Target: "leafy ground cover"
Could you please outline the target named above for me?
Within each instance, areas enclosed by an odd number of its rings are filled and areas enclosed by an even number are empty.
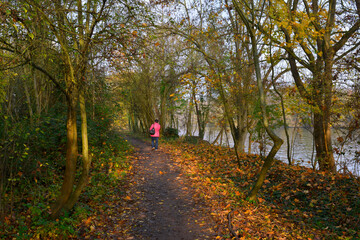
[[[263,162],[259,156],[243,154],[240,169],[235,162],[234,152],[230,149],[201,143],[195,145],[179,141],[166,143],[166,151],[174,156],[174,160],[180,164],[184,172],[192,181],[198,198],[205,199],[213,215],[217,220],[218,228],[221,233],[217,239],[233,238],[238,239],[360,239],[360,183],[359,178],[343,175],[332,175],[297,166],[290,166],[279,161],[275,163],[270,172],[261,191],[257,203],[250,203],[244,200],[248,191],[256,179],[257,174]]]

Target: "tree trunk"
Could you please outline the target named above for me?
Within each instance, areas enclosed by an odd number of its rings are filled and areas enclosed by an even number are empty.
[[[239,131],[238,136],[236,140],[237,142],[237,147],[238,147],[237,151],[240,152],[244,152],[246,139],[248,132],[246,128],[247,127],[240,129],[239,128],[238,133]]]
[[[192,103],[191,105],[192,101],[189,105],[188,110],[188,114],[186,126],[186,136],[190,136],[192,135],[191,130],[192,132]]]
[[[316,152],[316,160],[318,161],[319,165],[319,169],[323,171],[328,171],[335,172],[336,170],[335,161],[333,155],[331,136],[331,130],[329,125],[323,124],[327,122],[324,119],[323,114],[319,113],[314,113],[314,137]]]
[[[27,82],[24,82],[24,88],[27,101],[28,108],[29,112],[29,118],[31,127],[33,124],[33,111],[32,107],[30,94],[29,91],[27,84]]]
[[[219,137],[220,139],[222,135],[224,130],[224,127],[222,126],[217,136],[213,142],[212,144],[215,145],[219,139]],[[210,139],[209,137],[209,141],[210,143]]]
[[[91,163],[91,158],[89,155],[88,139],[87,122],[86,105],[85,100],[84,93],[81,89],[79,96],[80,107],[81,123],[82,146],[82,170],[80,178],[77,184],[76,188],[72,193],[70,197],[65,206],[66,209],[69,210],[74,206],[78,199],[81,193],[88,182],[89,172],[90,167]]]
[[[218,78],[220,79],[219,86],[220,94],[220,98],[223,104],[225,112],[223,113],[225,114],[224,116],[226,119],[229,125],[231,134],[234,144],[234,148],[237,160],[237,163],[239,167],[241,167],[240,156],[239,158],[238,149],[238,140],[237,142],[238,136],[238,130],[235,126],[233,118],[229,110],[227,99],[226,99],[223,87],[221,80],[221,77]],[[228,146],[230,146],[229,141],[228,142]],[[228,140],[228,136],[226,134],[226,136]],[[224,132],[227,133],[227,131]]]
[[[76,96],[75,91],[71,91],[73,92],[68,92],[67,101],[67,125],[66,123],[67,131],[66,158],[66,163],[64,176],[64,180],[61,188],[60,193],[55,204],[54,204],[52,208],[52,212],[51,216],[53,219],[58,217],[64,207],[70,196],[72,192],[75,179],[76,165],[78,154],[77,130],[76,115]]]
[[[252,148],[252,139],[251,141],[252,137],[252,133],[250,131],[248,139],[248,154],[251,154]]]
[[[193,98],[193,102],[194,100],[196,114],[198,127],[198,134],[200,139],[203,140],[204,134],[204,130],[202,122],[203,121],[202,116],[201,110],[199,109],[199,105],[196,101],[195,95],[195,91],[194,88],[192,92]]]
[[[335,160],[333,154],[331,135],[331,115],[333,83],[332,69],[333,67],[333,60],[334,55],[331,49],[327,49],[326,54],[325,52],[322,60],[315,69],[314,73],[313,84],[313,91],[314,101],[317,106],[314,111],[314,139],[316,151],[316,159],[319,164],[319,170],[323,171],[336,172]],[[325,49],[328,44],[323,44]]]
[[[161,127],[160,131],[162,132],[166,129],[165,128],[167,125],[166,120],[167,122],[166,116],[167,118],[166,102],[166,98],[165,93],[162,93],[160,107],[160,123],[162,127]],[[155,119],[151,119],[150,125],[151,124],[153,123]]]

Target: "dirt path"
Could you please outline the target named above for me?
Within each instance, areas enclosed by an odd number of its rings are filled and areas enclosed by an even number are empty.
[[[216,235],[212,229],[214,224],[212,223],[210,215],[201,203],[196,202],[192,197],[192,191],[187,183],[188,179],[180,173],[179,167],[171,160],[170,156],[161,151],[161,145],[158,151],[151,150],[150,144],[137,139],[128,137],[127,139],[136,149],[137,155],[137,159],[134,164],[134,174],[129,192],[130,199],[128,210],[128,224],[130,226],[130,239],[145,239],[176,240],[215,239]]]

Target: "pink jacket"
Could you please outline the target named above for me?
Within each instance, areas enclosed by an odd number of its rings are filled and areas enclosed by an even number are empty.
[[[155,130],[155,134],[150,136],[153,137],[159,137],[160,135],[160,129],[161,127],[159,123],[153,123],[150,128],[149,130],[153,128],[154,126]]]

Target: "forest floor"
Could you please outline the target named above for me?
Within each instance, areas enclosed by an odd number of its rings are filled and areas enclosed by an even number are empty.
[[[234,153],[232,149],[210,145],[205,143],[192,144],[182,141],[160,141],[158,151],[151,150],[150,141],[129,136],[125,137],[136,149],[129,157],[129,167],[121,184],[104,187],[108,194],[101,194],[106,199],[100,202],[89,199],[83,199],[92,209],[93,215],[83,221],[76,235],[83,239],[123,239],[127,240],[158,239],[191,239],[311,239],[315,240],[326,239],[360,239],[360,179],[353,176],[320,172],[297,166],[292,166],[276,161],[271,169],[259,194],[257,202],[246,202],[246,195],[254,182],[263,162],[260,156],[241,154],[239,164],[234,158]]]
[[[181,173],[181,167],[166,153],[162,150],[162,146],[159,146],[159,150],[151,150],[151,143],[129,136],[124,137],[133,145],[135,149],[132,159],[131,167],[127,183],[125,184],[126,192],[120,199],[110,194],[106,202],[108,206],[105,210],[98,211],[98,213],[83,223],[83,227],[84,231],[81,235],[86,239],[105,239],[168,240],[172,239],[177,240],[216,239],[216,235],[214,229],[215,224],[207,206],[198,198],[193,197],[194,193],[188,178]]]

